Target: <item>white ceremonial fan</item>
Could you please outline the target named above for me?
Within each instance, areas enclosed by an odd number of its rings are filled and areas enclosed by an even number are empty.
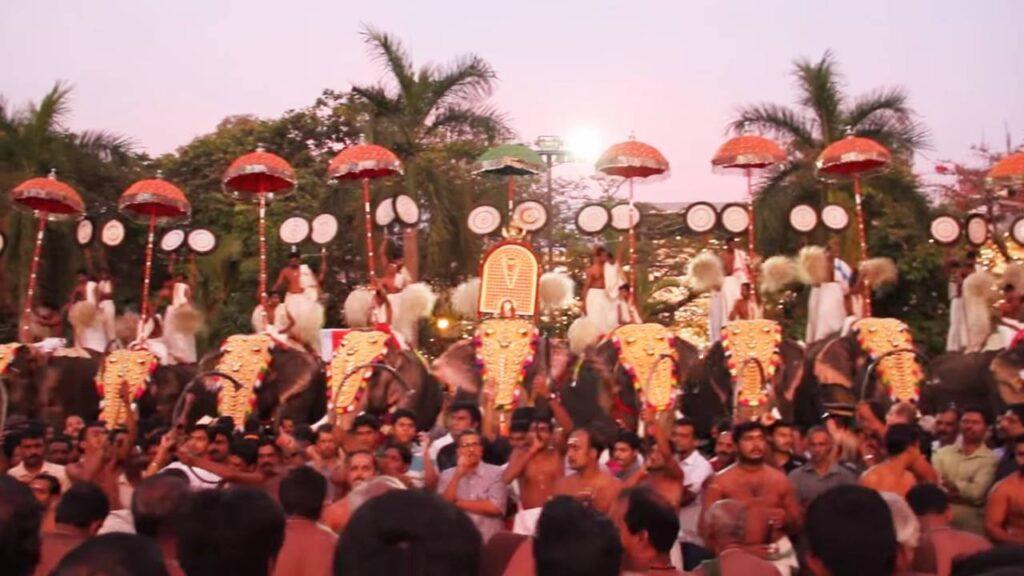
[[[339,227],[337,219],[331,214],[327,213],[321,213],[312,220],[310,237],[314,243],[321,245],[329,244],[336,237]]]
[[[182,246],[185,241],[185,232],[181,229],[173,229],[166,232],[161,239],[159,246],[162,251],[167,252],[173,252]]]
[[[609,224],[611,217],[607,209],[603,206],[599,204],[590,204],[581,208],[577,214],[576,219],[576,227],[582,232],[586,234],[597,234],[605,230]]]
[[[310,232],[310,223],[306,218],[299,216],[292,216],[283,221],[279,230],[279,238],[285,243],[295,245],[303,242],[308,236]]]
[[[696,233],[707,233],[714,229],[718,221],[718,215],[715,209],[711,204],[704,202],[697,202],[692,204],[688,207],[684,216],[684,220],[688,229]]]
[[[546,208],[540,203],[535,201],[525,201],[516,205],[513,211],[513,222],[516,227],[529,232],[533,232],[539,230],[544,227],[547,222],[548,216]]]
[[[945,245],[955,244],[959,239],[962,233],[962,228],[958,220],[948,215],[935,217],[930,223],[929,230],[931,236],[934,241],[940,244]]]
[[[108,247],[115,247],[120,245],[124,240],[126,232],[124,224],[118,220],[113,219],[106,222],[101,229],[101,242]]]
[[[825,227],[835,232],[839,232],[845,230],[850,223],[850,218],[849,214],[845,208],[836,204],[831,204],[824,207],[821,212],[821,220]]]
[[[2,255],[6,248],[7,243],[6,236],[2,233],[4,232],[0,232],[0,255]]]
[[[210,230],[201,228],[193,230],[188,234],[187,239],[188,246],[196,253],[202,255],[212,252],[216,249],[217,243],[216,236]]]
[[[723,208],[719,216],[722,227],[728,232],[734,235],[744,234],[749,228],[751,223],[750,213],[746,205],[738,204],[729,204]]]
[[[85,246],[92,242],[95,230],[95,226],[92,220],[85,218],[77,224],[75,236],[77,243],[81,246]]]
[[[1019,245],[1024,246],[1024,216],[1023,216],[1016,219],[1011,226],[1010,231],[1011,238]]]
[[[395,210],[395,202],[394,198],[387,198],[378,204],[374,213],[374,221],[377,226],[382,227],[386,227],[390,225],[396,220],[397,216]]]
[[[398,221],[407,226],[414,226],[419,223],[420,215],[420,210],[418,205],[413,198],[407,195],[399,195],[394,198],[394,205],[393,209]]]
[[[640,221],[640,212],[635,206],[631,206],[627,203],[621,203],[612,207],[610,211],[610,218],[611,226],[617,230],[623,231],[627,231],[636,227]]]
[[[988,222],[985,216],[979,214],[975,214],[968,217],[966,221],[966,235],[968,242],[975,246],[980,246],[985,244],[989,238],[989,231]]]
[[[800,204],[792,208],[789,214],[789,223],[794,230],[801,233],[809,233],[818,225],[818,214],[812,206],[805,204]]]

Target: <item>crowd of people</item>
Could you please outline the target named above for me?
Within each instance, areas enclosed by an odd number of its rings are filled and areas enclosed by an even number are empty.
[[[383,421],[364,413],[312,426],[283,419],[274,426],[205,417],[188,426],[163,427],[131,418],[118,429],[70,415],[62,428],[13,418],[4,429],[0,497],[0,565],[4,574],[178,574],[197,575],[450,574],[728,574],[756,575],[1019,574],[1024,564],[1024,405],[1012,405],[993,422],[983,409],[951,407],[934,417],[920,418],[914,405],[861,403],[850,417],[829,416],[823,425],[804,430],[784,421],[723,423],[704,439],[686,416],[644,411],[642,436],[623,429],[613,436],[573,425],[558,396],[540,383],[534,393],[548,396],[550,412],[521,407],[501,435],[475,404],[453,403],[445,409],[443,426],[421,433],[412,412],[396,410]]]

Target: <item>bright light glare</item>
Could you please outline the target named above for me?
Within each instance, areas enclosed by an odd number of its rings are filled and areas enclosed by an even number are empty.
[[[601,135],[594,127],[579,127],[571,132],[566,139],[566,147],[571,156],[571,160],[575,162],[594,163],[603,151],[605,146]]]
[[[450,322],[448,318],[442,317],[436,320],[436,325],[438,329],[443,331],[449,328]]]

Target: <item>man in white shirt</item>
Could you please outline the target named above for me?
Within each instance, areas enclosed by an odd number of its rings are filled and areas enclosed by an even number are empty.
[[[61,487],[61,493],[65,492],[70,486],[70,482],[67,476],[64,466],[44,461],[45,452],[44,433],[42,429],[34,427],[23,432],[19,441],[19,446],[22,460],[20,464],[10,469],[7,474],[27,485],[40,474],[48,474],[57,479]]]
[[[220,476],[203,468],[187,465],[180,461],[176,461],[163,468],[160,472],[176,469],[183,471],[187,477],[191,489],[195,490],[210,489],[219,487],[223,481]],[[188,440],[178,449],[188,452],[193,458],[204,458],[208,456],[208,451],[211,439],[208,430],[208,426],[198,424],[189,434]]]
[[[702,558],[696,558],[693,553],[686,553],[696,547],[704,547],[704,542],[698,534],[698,526],[702,505],[702,493],[705,482],[713,473],[713,469],[706,459],[696,449],[696,435],[694,423],[684,416],[673,423],[670,439],[678,462],[683,471],[684,487],[682,498],[682,505],[679,515],[680,526],[679,539],[682,544],[684,559],[686,559],[686,569],[692,569]]]

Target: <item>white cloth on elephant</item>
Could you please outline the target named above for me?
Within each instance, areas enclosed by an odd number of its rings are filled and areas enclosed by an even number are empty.
[[[98,289],[100,296],[99,309],[106,334],[108,340],[114,340],[116,336],[115,324],[116,320],[116,308],[113,299],[113,284],[111,280],[102,280],[98,282]]]
[[[318,299],[319,289],[307,288],[303,293],[287,293],[283,305],[287,314],[291,317],[293,324],[288,334],[297,341],[316,349],[319,345],[319,331],[322,327],[324,322],[324,310]]]
[[[840,335],[845,336],[851,333],[857,321],[864,317],[866,308],[863,296],[852,292],[848,297],[850,302],[850,312],[844,320],[843,326]]]
[[[315,275],[313,273],[311,268],[305,264],[299,266],[299,279],[300,285],[307,297],[319,302],[320,292],[320,287]]]
[[[844,291],[840,282],[828,282],[811,288],[808,304],[808,318],[805,340],[809,344],[841,332],[847,315],[844,300]]]
[[[102,316],[99,310],[98,284],[94,281],[88,281],[85,288],[85,303],[97,307],[90,323],[84,326],[75,326],[75,346],[102,353],[106,351],[109,342],[106,329],[104,325]]]
[[[184,282],[175,282],[172,287],[172,295],[171,304],[167,306],[164,316],[163,329],[163,339],[168,355],[168,363],[172,364],[185,363],[196,363],[197,357],[196,342],[194,332],[186,330],[176,322],[176,314],[185,308],[190,306],[190,286]]]
[[[984,350],[1001,350],[1009,347],[1017,333],[1024,328],[1024,323],[1008,318],[1001,318],[996,325],[995,332],[991,335],[986,343]]]
[[[965,350],[968,344],[968,333],[966,317],[966,306],[963,297],[959,295],[958,287],[956,283],[950,283],[949,328],[947,333],[946,348],[947,352],[961,352]]]
[[[711,344],[720,341],[722,329],[726,325],[727,315],[724,298],[721,291],[715,290],[710,292],[709,296],[708,311],[708,339]]]

